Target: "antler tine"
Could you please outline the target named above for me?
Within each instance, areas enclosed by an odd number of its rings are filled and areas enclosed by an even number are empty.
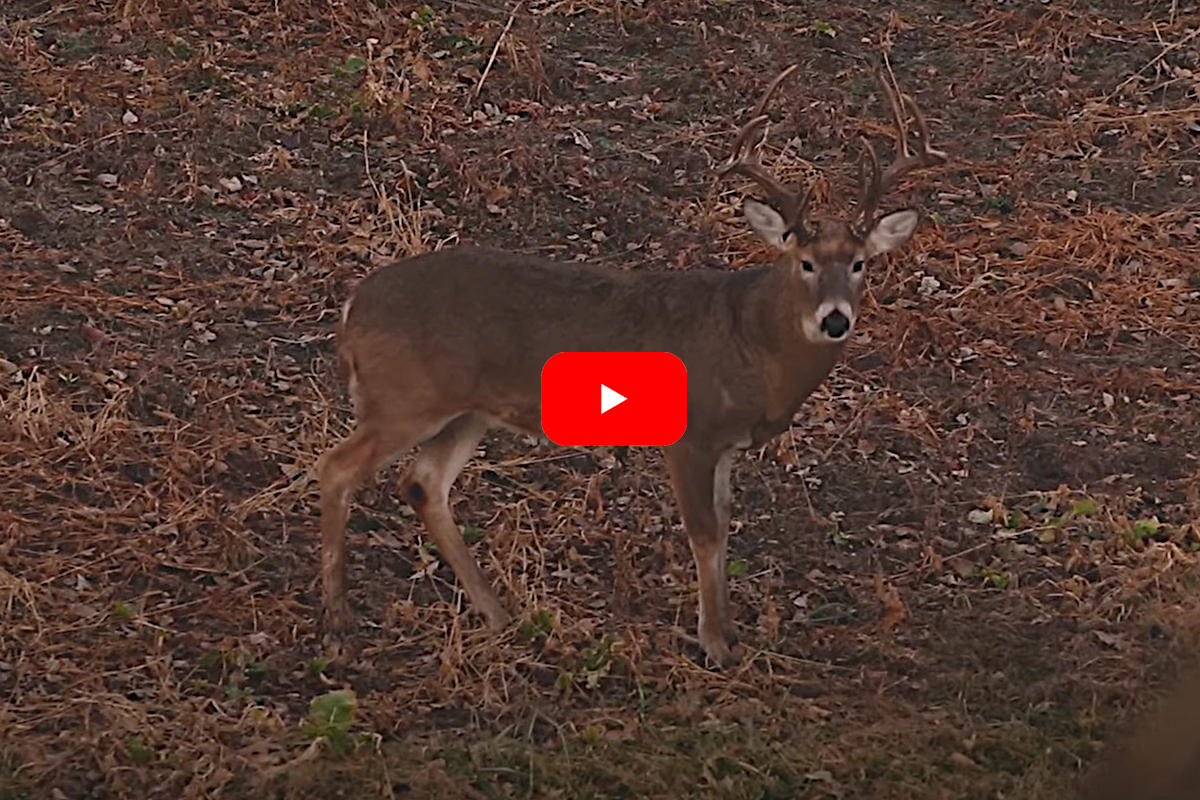
[[[874,166],[871,182],[862,184],[862,197],[856,219],[858,225],[864,229],[869,228],[873,221],[879,202],[884,194],[904,175],[916,169],[940,165],[949,158],[944,151],[933,149],[926,119],[912,96],[901,93],[881,74],[880,78],[897,131],[897,154],[895,160],[880,174],[877,159],[869,144],[864,140],[864,146]],[[911,114],[920,142],[916,152],[911,148],[906,123],[906,113]]]
[[[896,90],[884,81],[884,86],[898,131],[899,138],[897,159],[888,167],[883,176],[883,181],[885,189],[904,174],[916,168],[936,166],[945,162],[948,158],[947,153],[931,148],[931,140],[926,119],[914,99],[906,94],[897,94]],[[911,114],[920,140],[919,148],[915,153],[910,149],[907,128],[903,121],[905,109]]]
[[[902,96],[890,80],[881,73],[879,79],[887,100],[890,112],[897,131],[898,140],[897,151],[898,159],[909,156],[911,152],[908,141],[905,111],[906,101],[911,104],[911,98],[907,95]]]
[[[778,203],[786,204],[794,194],[793,190],[781,182],[762,165],[760,160],[761,146],[765,140],[769,117],[762,115],[753,119],[742,129],[735,143],[729,160],[720,171],[721,178],[734,171],[757,182],[767,191],[770,199]]]
[[[756,108],[753,116],[756,118],[763,115],[770,100],[779,85],[789,77],[799,68],[799,64],[793,64],[786,68],[778,75],[773,80],[764,92]]]
[[[767,87],[755,108],[752,119],[743,127],[734,143],[729,159],[719,172],[720,178],[735,172],[751,179],[760,185],[768,194],[768,199],[775,203],[791,229],[798,229],[804,220],[812,191],[811,186],[804,190],[799,190],[780,181],[761,164],[761,149],[766,137],[770,119],[764,112],[778,87],[798,69],[799,65],[791,65],[778,74]]]
[[[861,233],[865,233],[872,222],[882,195],[882,188],[880,165],[876,154],[868,139],[864,135],[861,139],[862,150],[858,165],[858,180],[860,188],[860,196],[852,226]]]

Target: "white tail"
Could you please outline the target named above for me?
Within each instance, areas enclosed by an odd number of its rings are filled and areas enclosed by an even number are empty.
[[[758,161],[768,125],[764,110],[772,94],[797,67],[787,68],[771,83],[737,140],[724,174],[735,172],[752,178],[767,191],[769,203],[745,200],[744,214],[757,235],[781,252],[774,264],[735,271],[631,272],[551,262],[528,256],[471,247],[457,247],[406,259],[366,277],[347,306],[338,334],[339,354],[355,406],[356,430],[320,458],[323,600],[327,632],[334,638],[351,620],[345,589],[344,532],[350,495],[370,473],[416,446],[421,448],[400,486],[478,611],[499,631],[511,619],[462,540],[448,503],[449,489],[489,427],[503,426],[540,436],[540,372],[549,358],[562,351],[669,351],[683,361],[688,372],[687,429],[680,440],[665,449],[666,466],[697,567],[699,582],[699,640],[710,661],[722,666],[737,662],[726,580],[726,549],[730,517],[730,464],[736,450],[762,445],[787,429],[801,404],[832,370],[855,323],[864,282],[864,261],[905,244],[917,225],[918,213],[907,209],[875,219],[881,195],[909,170],[943,163],[946,155],[931,149],[926,123],[912,99],[884,86],[900,134],[897,161],[882,173],[868,144],[861,165],[862,194],[853,220],[806,218],[811,191],[784,186]],[[911,153],[904,127],[906,106],[912,112],[920,139],[919,151]]]

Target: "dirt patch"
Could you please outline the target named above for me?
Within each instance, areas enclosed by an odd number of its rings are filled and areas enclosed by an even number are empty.
[[[0,13],[0,665],[0,797],[922,797],[1064,797],[1111,736],[1196,649],[1200,428],[1200,208],[1195,201],[1200,13],[1192,4],[923,2],[896,10],[870,3],[536,2],[511,10],[473,2],[332,4],[297,2],[9,4]],[[713,172],[764,83],[790,61],[805,79],[775,114],[772,157],[788,177],[820,173],[819,210],[841,209],[852,181],[857,136],[887,134],[871,66],[883,57],[924,108],[951,162],[897,194],[927,214],[907,252],[873,266],[864,325],[840,366],[779,440],[736,463],[731,576],[745,663],[727,674],[698,665],[693,567],[657,451],[569,453],[501,434],[489,439],[454,491],[459,522],[521,623],[500,638],[484,629],[396,496],[394,469],[363,488],[350,518],[350,583],[361,653],[347,665],[324,661],[318,634],[316,501],[306,473],[351,422],[330,339],[342,302],[362,275],[396,257],[461,240],[630,269],[740,268],[765,259],[737,216],[742,185],[714,183]]]

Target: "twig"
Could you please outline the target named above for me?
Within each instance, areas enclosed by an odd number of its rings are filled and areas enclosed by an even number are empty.
[[[142,135],[161,135],[180,132],[181,128],[174,128],[156,129],[148,127],[146,128],[130,128],[116,130],[95,139],[88,140],[69,146],[58,154],[40,164],[38,170],[45,170],[75,153],[86,148],[125,136]]]
[[[1146,70],[1152,67],[1165,58],[1168,54],[1189,42],[1200,34],[1200,28],[1197,28],[1176,42],[1166,46],[1152,59],[1137,71],[1131,74],[1097,104],[1096,109],[1107,105],[1110,100],[1136,79]]]
[[[478,96],[492,68],[504,38],[515,21],[515,17],[523,4],[524,0],[518,0],[497,40],[486,65],[477,84],[472,91],[468,98],[467,105],[470,106]]]

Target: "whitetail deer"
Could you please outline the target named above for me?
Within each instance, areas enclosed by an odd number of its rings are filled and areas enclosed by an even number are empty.
[[[720,174],[739,173],[761,185],[771,204],[746,199],[743,213],[759,236],[782,254],[772,265],[733,271],[620,271],[465,246],[415,256],[379,270],[364,279],[345,309],[338,336],[340,362],[348,380],[357,420],[354,432],[320,458],[323,602],[327,635],[334,641],[351,618],[345,590],[344,542],[348,503],[357,485],[383,464],[420,445],[416,459],[401,481],[402,496],[414,507],[474,606],[498,632],[511,620],[462,539],[448,503],[448,491],[489,427],[503,426],[543,438],[540,421],[540,372],[549,358],[562,351],[667,351],[682,359],[687,369],[687,427],[683,437],[665,449],[665,462],[699,574],[699,642],[710,660],[723,667],[737,662],[726,575],[731,456],[739,449],[760,446],[788,429],[799,406],[831,371],[853,329],[863,288],[865,261],[905,244],[919,222],[916,210],[901,210],[876,219],[883,192],[910,170],[944,163],[946,154],[932,149],[926,123],[915,102],[883,83],[898,133],[897,159],[883,172],[867,140],[859,166],[861,194],[852,220],[806,218],[811,192],[783,184],[759,163],[767,129],[766,103],[797,66],[791,66],[770,83]],[[905,123],[910,111],[921,141],[911,150]]]

